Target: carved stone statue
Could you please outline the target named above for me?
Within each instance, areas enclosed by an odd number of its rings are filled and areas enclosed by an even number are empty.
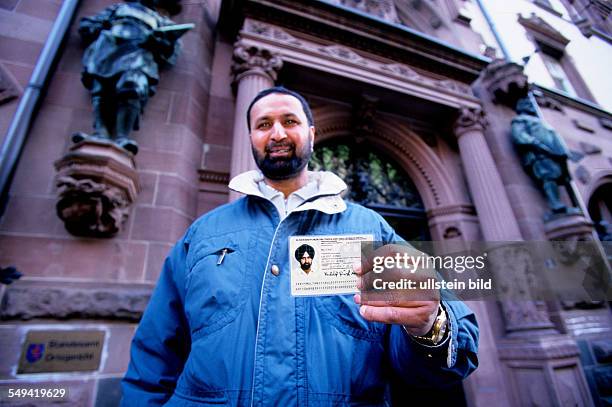
[[[111,5],[96,16],[81,18],[79,32],[83,40],[88,46],[83,57],[82,81],[85,87],[91,91],[94,120],[93,126],[94,132],[91,136],[79,132],[73,136],[73,141],[78,142],[88,138],[113,140],[117,145],[134,154],[138,151],[138,144],[129,137],[132,130],[139,129],[139,119],[149,98],[155,94],[159,78],[158,66],[174,65],[180,50],[179,37],[192,28],[193,24],[178,24],[158,13],[157,8],[176,13],[180,10],[179,0],[127,0],[126,3]]]
[[[512,140],[521,158],[523,168],[539,185],[545,195],[548,204],[553,214],[573,212],[561,200],[558,186],[565,186],[574,206],[578,206],[570,184],[571,178],[568,171],[567,162],[569,152],[557,133],[549,127],[538,117],[534,106],[528,98],[522,98],[517,102],[516,109],[517,115],[513,118],[511,126],[512,132]]]

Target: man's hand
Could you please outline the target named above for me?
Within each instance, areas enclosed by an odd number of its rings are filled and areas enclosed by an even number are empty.
[[[374,251],[368,258],[362,260],[362,264],[354,264],[354,271],[359,276],[358,287],[362,292],[355,295],[354,299],[356,303],[361,305],[360,313],[366,320],[385,323],[403,325],[409,334],[420,337],[430,331],[436,318],[440,301],[439,290],[431,288],[427,285],[427,280],[435,281],[436,275],[434,268],[426,268],[426,261],[427,255],[409,246],[397,245],[386,245]],[[385,258],[389,257],[400,261],[394,263],[394,267],[385,267],[383,271],[379,273],[373,271],[374,264],[378,264],[380,269],[380,257]],[[379,289],[384,282],[389,283],[403,282],[413,288],[399,289],[395,288]]]

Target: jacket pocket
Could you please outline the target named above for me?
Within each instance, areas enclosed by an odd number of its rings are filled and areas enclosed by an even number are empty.
[[[239,313],[246,300],[246,292],[247,280],[245,276],[245,269],[248,262],[248,241],[241,241],[236,233],[209,238],[195,245],[190,268],[186,278],[185,287],[185,307],[190,326],[192,336],[206,336],[222,328],[232,322]]]
[[[325,318],[341,332],[352,336],[356,338],[371,341],[379,341],[385,330],[385,324],[367,321],[359,314],[359,305],[354,302],[353,295],[337,295],[335,296],[330,296],[314,297],[313,300],[315,305],[322,313]]]

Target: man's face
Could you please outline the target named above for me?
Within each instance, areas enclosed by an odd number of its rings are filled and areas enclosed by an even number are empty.
[[[300,263],[301,269],[305,271],[310,269],[312,264],[312,259],[309,254],[308,252],[305,252],[303,256],[300,259]]]
[[[284,180],[294,178],[302,172],[308,163],[313,150],[313,146],[315,130],[313,126],[308,126],[308,121],[301,104],[298,99],[290,95],[274,93],[266,96],[256,102],[251,109],[250,122],[252,130],[250,134],[253,154],[257,165],[266,178],[274,180]]]

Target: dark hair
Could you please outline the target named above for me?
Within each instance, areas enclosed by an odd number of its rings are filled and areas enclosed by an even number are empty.
[[[250,121],[250,116],[251,110],[254,104],[265,96],[276,93],[289,95],[297,98],[300,102],[307,119],[309,127],[314,125],[312,113],[308,103],[303,96],[296,92],[288,89],[282,86],[276,86],[260,91],[251,102],[247,110],[246,116],[247,122],[247,127],[250,133],[251,130]]]
[[[297,261],[301,261],[300,260],[303,256],[305,252],[308,252],[309,256],[313,259],[315,255],[315,251],[313,247],[309,245],[305,244],[304,244],[302,245],[296,249],[295,253],[295,257]]]

